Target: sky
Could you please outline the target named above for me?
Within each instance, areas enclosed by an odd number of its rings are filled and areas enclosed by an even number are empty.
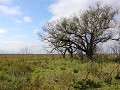
[[[69,16],[80,11],[85,9],[89,6],[95,4],[95,2],[100,2],[103,4],[109,4],[119,8],[120,4],[120,1],[118,0],[0,0],[0,53],[18,53],[22,50],[21,49],[26,47],[29,48],[32,53],[46,53],[45,49],[47,45],[48,44],[40,40],[37,34],[37,32],[39,32],[43,33],[42,27],[45,26],[43,25],[49,21],[54,20],[62,16]]]

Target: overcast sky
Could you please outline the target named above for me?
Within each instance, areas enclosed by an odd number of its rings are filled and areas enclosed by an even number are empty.
[[[33,52],[34,53],[45,53],[44,49],[46,45],[41,41],[40,42],[39,38],[36,33],[39,31],[42,32],[42,27],[47,21],[52,20],[58,18],[62,16],[68,16],[78,12],[85,9],[89,6],[94,4],[99,1],[103,4],[109,4],[119,8],[120,4],[120,1],[118,0],[0,0],[0,51],[9,52],[16,52],[20,51],[21,48],[26,47],[30,48]]]

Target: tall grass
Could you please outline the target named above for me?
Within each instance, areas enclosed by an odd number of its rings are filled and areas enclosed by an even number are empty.
[[[0,55],[0,90],[88,90],[86,89],[93,90],[119,90],[120,88],[120,70],[118,66],[120,64],[114,61],[116,57],[115,55],[102,55],[96,56],[92,59],[94,59],[94,62],[92,62],[86,58],[84,57],[82,60],[78,59],[73,59],[72,62],[68,55],[66,59],[61,58],[61,56],[59,55],[31,55],[33,54],[25,55],[27,54],[23,55],[13,55]]]

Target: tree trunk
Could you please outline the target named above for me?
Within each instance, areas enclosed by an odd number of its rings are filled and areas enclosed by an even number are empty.
[[[70,56],[70,58],[73,58],[73,53],[71,51]]]
[[[89,59],[92,60],[93,58],[93,51],[87,50],[86,54]]]
[[[62,53],[62,57],[65,58],[66,58],[65,55],[65,53]]]

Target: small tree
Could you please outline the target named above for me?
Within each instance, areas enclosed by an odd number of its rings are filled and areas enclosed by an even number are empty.
[[[58,20],[50,22],[47,23],[44,27],[44,31],[47,32],[48,36],[49,37],[45,37],[44,39],[51,43],[55,48],[67,48],[64,50],[68,50],[69,51],[71,47],[74,50],[79,50],[85,53],[90,59],[94,54],[94,52],[96,49],[97,44],[105,42],[112,38],[111,34],[107,31],[111,28],[115,28],[111,26],[111,22],[113,24],[115,19],[115,15],[118,14],[118,10],[114,10],[111,6],[107,5],[103,6],[97,3],[95,7],[89,7],[89,9],[84,12],[79,14],[79,15],[68,18],[62,18]]]

